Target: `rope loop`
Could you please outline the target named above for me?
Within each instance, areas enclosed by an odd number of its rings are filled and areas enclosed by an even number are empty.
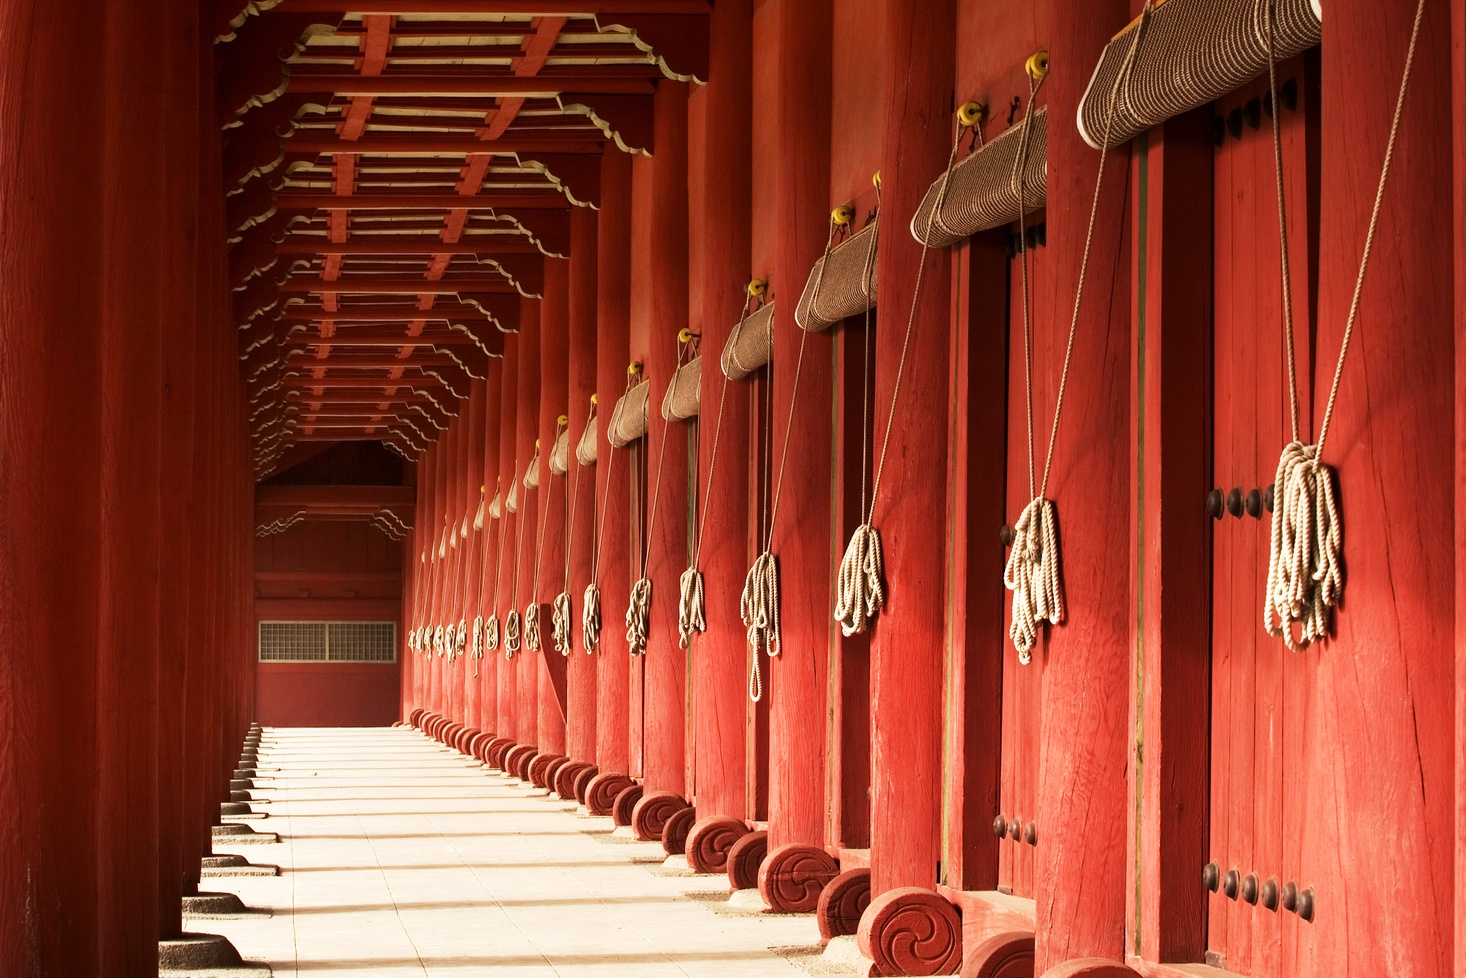
[[[1342,550],[1342,523],[1334,495],[1334,472],[1318,459],[1318,446],[1292,441],[1282,451],[1275,477],[1275,510],[1272,519],[1263,624],[1268,634],[1281,638],[1289,649],[1298,651],[1328,635],[1332,609],[1337,606],[1343,591]],[[1295,639],[1293,623],[1302,625]]]
[[[694,566],[686,569],[681,576],[680,583],[679,618],[679,644],[682,649],[690,650],[694,634],[699,634],[706,631],[704,582],[702,573]]]
[[[601,624],[600,619],[600,588],[593,582],[586,586],[583,598],[582,619],[582,642],[586,654],[593,654],[599,646]]]
[[[523,618],[524,626],[524,642],[526,650],[532,652],[539,652],[542,648],[539,611],[541,603],[533,601],[525,607]]]
[[[747,574],[740,602],[740,616],[747,629],[747,640],[752,647],[757,661],[757,654],[761,650],[771,657],[777,657],[781,651],[781,634],[779,610],[780,598],[780,583],[777,559],[771,551],[765,550],[755,561]]]
[[[1014,535],[1003,577],[1005,587],[1013,592],[1010,634],[1021,664],[1030,664],[1040,622],[1060,623],[1063,619],[1063,596],[1060,571],[1056,508],[1052,500],[1036,496],[1023,510],[1014,526]]]
[[[521,623],[518,610],[511,610],[507,615],[504,625],[504,646],[506,659],[512,659],[520,649],[521,629]]]
[[[571,638],[572,607],[570,594],[567,590],[562,592],[554,599],[552,617],[552,635],[555,649],[563,656],[568,656],[572,645]]]
[[[883,580],[883,556],[879,534],[869,521],[855,529],[840,565],[835,616],[845,637],[865,632],[870,622],[884,604],[886,598]]]
[[[500,624],[496,611],[486,619],[484,626],[484,646],[487,651],[496,651],[500,646]]]
[[[649,629],[649,612],[652,593],[652,582],[648,577],[642,577],[633,584],[625,620],[626,628],[626,638],[632,657],[644,654],[647,648]]]

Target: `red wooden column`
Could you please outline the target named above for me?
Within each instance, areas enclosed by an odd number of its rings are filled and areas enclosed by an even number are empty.
[[[653,393],[646,441],[648,518],[646,538],[646,575],[653,584],[647,649],[644,657],[643,752],[644,795],[634,811],[633,825],[640,839],[660,839],[663,824],[674,811],[685,807],[686,652],[680,648],[678,626],[680,576],[688,564],[688,426],[662,419],[660,404],[677,364],[678,334],[688,323],[687,85],[663,80],[654,98],[655,132],[650,217],[650,294],[645,369]],[[655,504],[655,523],[649,522]]]
[[[465,452],[467,407],[460,401],[457,406],[459,411],[444,439],[445,495],[445,518],[444,522],[445,556],[440,569],[440,616],[447,632],[443,657],[441,661],[444,693],[444,712],[454,723],[462,720],[462,689],[458,674],[458,664],[454,660],[455,643],[452,637],[459,617],[457,602],[463,545],[461,533],[465,475],[463,460]]]
[[[532,594],[539,507],[544,490],[547,449],[540,457],[542,488],[527,490],[522,481],[535,455],[541,412],[540,342],[541,300],[524,298],[521,302],[519,327],[516,435],[518,464],[514,476],[519,482],[515,533],[519,535],[517,577],[513,594],[513,607],[523,616]],[[521,646],[513,660],[516,694],[516,740],[521,744],[538,747],[538,699],[540,662],[524,645],[521,633]]]
[[[1128,261],[1125,151],[1109,153],[1103,197],[1100,201],[1068,385],[1048,489],[1059,510],[1066,622],[1049,631],[1042,690],[1036,862],[1037,914],[1036,974],[1070,958],[1122,959],[1126,892],[1135,882],[1125,878],[1127,811],[1135,804],[1127,789],[1128,694],[1131,667],[1129,567],[1131,520],[1126,508],[1101,502],[1129,498],[1129,290],[1112,270]],[[1072,309],[1099,159],[1072,126],[1059,126],[1049,133],[1048,258],[1055,310]],[[1050,118],[1072,119],[1091,70],[1106,42],[1128,21],[1129,5],[1121,0],[1102,0],[1057,21],[1050,50],[1051,73],[1046,86]],[[1063,351],[1069,325],[1063,315],[1052,317],[1048,349]],[[1055,390],[1062,364],[1057,353],[1043,368]],[[1053,417],[1035,418],[1036,431],[1047,431]]]
[[[885,973],[946,974],[961,956],[960,923],[952,907],[929,892],[938,882],[941,835],[942,704],[946,600],[944,567],[934,535],[941,534],[947,462],[946,425],[947,408],[950,256],[935,250],[924,253],[906,228],[922,196],[947,163],[952,137],[951,105],[955,4],[950,1],[889,0],[881,5],[884,28],[880,56],[879,117],[886,120],[882,136],[882,231],[878,250],[879,308],[874,395],[873,462],[879,475],[871,519],[883,541],[887,602],[875,623],[871,646],[872,762],[872,901],[859,926],[861,948]],[[909,320],[912,330],[888,444],[883,445]],[[933,934],[902,955],[899,935],[918,933],[926,926]],[[922,290],[913,313],[914,285],[922,274]]]
[[[429,576],[429,626],[436,634],[445,622],[443,607],[444,576],[447,561],[446,534],[448,489],[447,459],[450,455],[451,426],[429,450],[433,479],[428,543],[429,549],[426,571]],[[439,714],[446,714],[447,707],[444,698],[444,656],[441,649],[429,645],[429,701],[431,710]]]
[[[487,530],[487,515],[485,511],[485,530],[475,529],[475,520],[481,504],[487,508],[483,485],[485,450],[485,421],[488,380],[473,380],[470,386],[470,396],[465,408],[468,415],[467,442],[467,461],[463,479],[465,486],[465,513],[468,529],[460,577],[459,616],[471,633],[474,627],[474,618],[477,613],[477,590]],[[481,668],[471,655],[475,642],[471,634],[464,644],[464,659],[462,664],[463,702],[462,722],[469,728],[481,731]]]
[[[1451,189],[1452,185],[1449,23],[1446,5],[1427,3],[1377,236],[1322,461],[1336,467],[1347,579],[1343,605],[1335,614],[1336,640],[1304,652],[1317,666],[1309,719],[1312,759],[1305,826],[1338,843],[1336,858],[1322,847],[1306,847],[1299,886],[1314,888],[1314,938],[1298,953],[1300,973],[1348,976],[1389,973],[1408,978],[1445,978],[1451,968],[1453,626],[1453,448],[1448,418],[1453,408],[1452,344],[1462,342],[1452,323]],[[1321,78],[1320,189],[1318,304],[1314,419],[1322,419],[1352,295],[1416,6],[1408,0],[1373,3],[1331,3],[1325,16]],[[1376,829],[1387,821],[1409,828],[1399,836]]]
[[[607,434],[614,404],[624,389],[629,356],[630,308],[631,157],[608,149],[602,158],[601,182],[602,202],[598,220],[597,274],[598,314],[596,387],[598,394],[597,533],[600,538],[597,582],[601,592],[601,634],[597,653],[597,716],[596,761],[599,771],[583,799],[592,810],[606,814],[618,784],[624,786],[629,764],[629,661],[620,624],[631,582],[627,528],[630,524],[628,488],[629,451],[610,449]]]
[[[105,150],[99,158],[105,200],[95,230],[101,234],[103,314],[98,382],[104,407],[100,464],[91,474],[101,498],[102,519],[91,552],[100,565],[102,595],[97,623],[97,799],[102,818],[95,840],[101,975],[133,974],[155,960],[159,922],[157,904],[157,699],[160,589],[157,570],[161,554],[161,358],[168,277],[156,245],[158,214],[167,210],[164,184],[159,179],[169,92],[148,80],[157,67],[155,26],[141,18],[108,18],[107,53],[99,67],[107,79],[101,111]]]
[[[686,854],[694,869],[707,873],[725,870],[728,848],[746,829],[747,804],[745,715],[746,711],[745,666],[748,648],[740,616],[742,585],[749,561],[748,532],[749,384],[727,381],[717,362],[743,307],[751,252],[751,212],[752,124],[745,107],[752,102],[752,5],[750,0],[725,0],[714,8],[710,29],[709,83],[693,94],[690,103],[701,103],[699,199],[701,264],[699,270],[703,367],[699,427],[699,497],[697,515],[703,522],[699,565],[704,577],[706,631],[694,639],[691,655],[696,823],[687,839]]]
[[[780,165],[775,176],[773,210],[780,218],[770,290],[775,302],[771,479],[783,481],[771,548],[780,565],[782,654],[762,662],[769,689],[769,859],[759,873],[761,893],[771,908],[811,912],[822,887],[839,869],[823,849],[826,833],[827,709],[829,660],[834,636],[832,569],[839,556],[831,532],[833,331],[802,336],[793,314],[809,271],[822,256],[829,226],[831,4],[778,1],[777,18],[779,60],[772,135]],[[795,371],[802,341],[805,347],[793,420],[789,422]],[[748,867],[729,864],[730,875],[745,874]]]
[[[475,605],[472,614],[486,621],[494,611],[494,573],[501,543],[504,520],[491,518],[488,508],[494,497],[500,462],[502,430],[502,405],[505,362],[503,358],[490,359],[487,371],[482,453],[484,461],[479,473],[485,505],[484,528],[482,532],[480,561],[474,572],[477,578],[474,589]],[[479,664],[479,684],[480,711],[476,722],[480,730],[499,736],[497,690],[499,661],[502,657],[501,651],[483,648],[483,657]]]
[[[598,222],[596,212],[586,207],[571,210],[571,249],[569,275],[569,315],[567,401],[570,434],[569,483],[573,508],[571,531],[568,540],[570,572],[566,578],[555,577],[571,597],[571,647],[567,659],[567,753],[575,762],[592,763],[596,758],[596,706],[597,658],[584,652],[581,621],[584,585],[589,581],[598,509],[596,502],[596,468],[583,466],[576,460],[575,449],[590,416],[590,399],[596,390],[597,354],[597,320]]]
[[[1453,160],[1453,200],[1455,312],[1455,337],[1466,335],[1466,2],[1458,0],[1451,7],[1451,104]],[[1466,343],[1455,342],[1455,522],[1456,690],[1466,689],[1466,521],[1461,514],[1466,513]],[[1466,973],[1466,697],[1456,696],[1455,746],[1455,881],[1454,974]]]
[[[541,485],[537,491],[540,513],[535,532],[540,551],[531,570],[532,599],[540,604],[541,651],[531,654],[538,679],[539,751],[557,757],[566,753],[565,658],[554,648],[552,615],[554,598],[560,593],[563,580],[566,522],[569,485],[565,477],[552,475],[549,464],[559,429],[558,419],[567,413],[568,370],[563,369],[568,357],[569,305],[569,260],[548,257],[544,261],[544,298],[542,302],[539,361],[541,366],[539,428],[541,451]]]
[[[100,448],[100,256],[94,223],[103,212],[97,165],[103,151],[99,128],[75,126],[75,106],[101,104],[105,82],[100,71],[76,69],[102,63],[102,36],[77,36],[77,17],[100,23],[105,5],[90,0],[75,6],[8,6],[0,11],[0,196],[8,235],[27,246],[0,249],[0,312],[8,326],[0,332],[0,495],[6,516],[0,523],[0,631],[8,648],[0,660],[0,756],[21,761],[0,765],[1,907],[34,907],[32,914],[0,913],[0,973],[100,974],[96,913],[98,884],[91,842],[98,834],[96,737],[91,715],[77,710],[96,698],[97,565],[94,546],[101,511],[94,475]],[[37,918],[68,926],[35,927]]]
[[[514,609],[513,578],[515,563],[515,544],[519,515],[508,511],[507,502],[519,468],[518,401],[520,333],[505,335],[501,388],[500,443],[498,474],[502,512],[498,525],[500,543],[491,574],[497,577],[497,587],[490,581],[490,601],[499,621],[501,638],[499,648],[490,654],[496,656],[497,702],[497,736],[513,741],[518,741],[516,690],[516,663],[507,657],[502,638],[504,625],[509,612]]]

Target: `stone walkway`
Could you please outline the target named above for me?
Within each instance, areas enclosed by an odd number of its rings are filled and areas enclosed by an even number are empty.
[[[814,918],[752,914],[728,908],[726,876],[695,877],[663,869],[661,844],[613,840],[611,819],[577,815],[573,803],[550,801],[544,793],[489,770],[407,728],[265,730],[261,750],[254,808],[270,817],[250,822],[257,830],[280,833],[279,844],[215,846],[282,869],[278,877],[204,879],[204,890],[236,892],[251,908],[272,911],[269,917],[185,920],[187,930],[226,934],[249,961],[268,962],[280,978],[419,976],[546,978],[727,976],[797,978],[818,951]]]

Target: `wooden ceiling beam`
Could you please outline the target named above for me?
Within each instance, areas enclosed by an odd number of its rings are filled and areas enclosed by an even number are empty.
[[[279,286],[280,292],[289,293],[372,295],[452,295],[462,293],[510,294],[514,291],[513,285],[504,277],[434,281],[415,279],[353,277],[332,281],[316,278],[289,279]]]
[[[391,73],[373,77],[298,69],[290,74],[287,91],[298,94],[322,94],[381,97],[427,95],[551,97],[567,93],[651,96],[655,90],[655,76],[637,66],[616,66],[597,70],[594,74],[569,68],[527,77],[480,69],[436,72]]]
[[[485,241],[471,239],[449,244],[435,237],[398,235],[364,235],[358,230],[354,239],[344,242],[333,242],[318,236],[291,235],[275,246],[278,255],[333,255],[356,256],[427,255],[443,254],[482,257],[518,254],[540,254],[531,240],[521,235],[495,235],[486,237],[505,239]]]
[[[312,322],[327,318],[342,322],[411,322],[419,320],[434,322],[459,320],[483,322],[491,318],[488,314],[470,304],[447,308],[437,305],[426,310],[408,306],[377,305],[373,306],[346,306],[336,310],[328,311],[319,307],[292,307],[286,310],[278,317],[281,322]],[[443,302],[446,297],[440,296],[438,301]]]
[[[290,193],[280,193],[275,196],[279,210],[296,211],[333,210],[422,210],[477,209],[563,209],[572,206],[562,192],[552,192],[492,193],[469,196],[451,194],[403,193],[376,193],[347,195]]]
[[[523,153],[598,154],[604,149],[604,139],[588,138],[586,129],[575,129],[572,136],[562,138],[549,135],[524,137],[507,134],[492,141],[434,134],[390,136],[369,134],[358,140],[346,140],[331,136],[316,135],[318,131],[302,129],[281,141],[286,153],[305,157],[316,155],[427,156],[442,155],[465,156],[473,154],[504,155]],[[479,127],[481,123],[471,118],[463,118],[462,123],[466,129]],[[414,117],[403,117],[406,124],[414,121]]]
[[[428,347],[445,346],[458,347],[465,346],[477,348],[477,342],[473,337],[457,334],[449,336],[435,335],[406,336],[399,333],[394,335],[361,336],[348,331],[339,331],[328,337],[301,335],[289,337],[284,344],[291,347],[318,347],[322,346],[339,347]]]
[[[492,13],[537,16],[564,14],[581,16],[631,14],[705,14],[711,11],[711,0],[284,0],[274,9],[294,13],[334,13],[439,14],[443,15]]]

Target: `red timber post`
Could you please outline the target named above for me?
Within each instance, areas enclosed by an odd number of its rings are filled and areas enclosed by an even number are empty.
[[[0,636],[0,756],[24,762],[0,764],[0,829],[6,867],[0,874],[0,906],[33,910],[0,914],[0,974],[104,974],[98,955],[98,919],[94,840],[109,812],[96,805],[97,736],[91,715],[77,708],[96,701],[98,585],[95,547],[101,503],[93,479],[100,453],[101,254],[94,224],[103,212],[98,163],[104,154],[99,126],[75,126],[74,107],[101,105],[105,86],[101,72],[76,69],[102,63],[102,36],[78,36],[77,17],[103,23],[105,4],[85,1],[76,5],[8,5],[0,9],[0,203],[8,239],[27,245],[0,249],[0,314],[7,325],[0,333],[0,502]]]
[[[822,255],[829,225],[831,39],[832,16],[830,0],[802,3],[780,0],[777,10],[778,60],[773,135],[780,164],[775,177],[773,211],[779,219],[770,289],[775,301],[771,479],[782,482],[771,548],[778,562],[781,585],[782,652],[763,663],[769,686],[769,785],[768,856],[756,873],[761,895],[772,910],[812,912],[823,887],[839,870],[823,848],[827,833],[827,708],[829,660],[834,643],[832,568],[837,556],[831,530],[833,331],[803,335],[793,316],[807,275]],[[738,865],[746,847],[741,847],[727,868],[736,886],[752,867]],[[794,377],[802,343],[805,352],[794,404]]]
[[[872,902],[860,921],[860,949],[885,974],[946,974],[961,961],[961,925],[954,907],[933,892],[941,877],[943,695],[947,607],[941,544],[947,462],[948,369],[950,256],[937,250],[924,251],[907,227],[930,182],[943,172],[951,146],[955,3],[951,1],[889,0],[883,4],[878,117],[882,119],[882,233],[878,246],[879,314],[873,406],[873,455],[875,492],[870,520],[882,537],[887,599],[875,622],[871,645],[872,781]]]
[[[1336,859],[1323,847],[1305,847],[1299,888],[1313,888],[1313,925],[1299,950],[1298,972],[1354,978],[1385,973],[1406,978],[1443,978],[1452,971],[1451,825],[1453,670],[1452,551],[1453,447],[1449,418],[1453,406],[1452,345],[1463,342],[1452,321],[1451,149],[1445,135],[1451,126],[1449,14],[1444,4],[1427,3],[1358,316],[1321,459],[1336,469],[1347,577],[1334,640],[1302,652],[1317,664],[1309,718],[1310,776],[1305,826],[1336,842]],[[1328,5],[1323,28],[1321,144],[1317,344],[1314,418],[1323,419],[1362,253],[1416,7],[1410,0],[1352,1]],[[1380,825],[1401,825],[1403,832],[1380,832]]]
[[[520,515],[510,512],[507,505],[519,465],[518,394],[520,368],[519,351],[524,342],[522,332],[505,335],[502,363],[501,410],[499,421],[500,443],[497,478],[500,488],[501,516],[498,521],[499,547],[493,572],[497,585],[491,585],[492,613],[496,614],[501,635],[499,648],[491,653],[496,659],[496,735],[515,743],[520,742],[517,720],[515,676],[517,663],[507,656],[503,638],[504,626],[510,611],[514,610],[515,598],[513,591],[516,536]]]
[[[432,472],[432,505],[429,527],[430,534],[427,569],[429,584],[429,626],[439,635],[445,622],[443,603],[444,579],[447,565],[446,528],[447,523],[448,487],[447,465],[451,450],[452,425],[428,450]],[[429,694],[430,710],[446,716],[447,706],[444,695],[444,657],[440,643],[429,650]]]
[[[486,379],[471,381],[470,396],[464,408],[468,416],[466,466],[462,477],[465,487],[465,515],[467,530],[460,572],[458,607],[459,619],[472,631],[477,608],[477,590],[487,531],[487,513],[482,531],[474,526],[481,504],[486,510],[487,502],[484,496],[483,479],[485,451],[485,421],[488,384]],[[464,656],[462,670],[463,707],[461,720],[468,729],[482,731],[481,663],[473,659],[474,639],[471,635],[464,643]]]
[[[1451,97],[1453,180],[1454,275],[1455,375],[1455,568],[1455,688],[1457,692],[1455,712],[1455,879],[1454,974],[1466,974],[1466,697],[1458,692],[1466,688],[1466,521],[1461,514],[1466,513],[1466,344],[1459,339],[1466,335],[1466,2],[1458,0],[1451,5]]]
[[[701,347],[703,362],[698,428],[701,498],[696,500],[696,515],[702,522],[699,567],[704,576],[706,631],[693,639],[691,652],[695,822],[683,845],[691,867],[700,873],[725,871],[730,844],[747,831],[745,663],[748,649],[740,615],[740,599],[748,562],[749,384],[727,381],[719,365],[720,355],[745,301],[745,284],[751,276],[752,144],[752,0],[722,0],[714,9],[710,26],[709,83],[691,95],[700,166],[695,193],[701,225],[693,224],[701,254],[699,273]],[[663,838],[670,851],[675,840]]]
[[[97,623],[98,654],[96,711],[98,807],[106,815],[95,837],[101,975],[125,975],[144,970],[157,958],[158,768],[157,743],[161,527],[162,332],[169,281],[154,243],[159,215],[168,211],[160,172],[171,93],[147,81],[155,70],[155,26],[142,18],[108,17],[107,49],[102,67],[108,82],[100,104],[105,149],[96,159],[103,179],[104,205],[98,216],[103,248],[101,366],[99,382],[104,409],[99,470],[92,473],[101,499],[102,521],[91,551],[101,567],[101,598]]]
[[[443,440],[444,494],[445,516],[444,522],[445,556],[439,570],[439,616],[445,627],[444,655],[440,661],[443,689],[443,713],[453,722],[461,721],[461,686],[456,677],[454,660],[455,644],[453,638],[458,616],[456,601],[463,543],[460,537],[464,474],[462,463],[465,438],[466,405],[460,400],[457,406],[458,412]]]
[[[567,654],[567,753],[576,763],[591,764],[596,760],[596,714],[597,658],[585,653],[581,623],[584,584],[589,581],[597,514],[595,468],[583,466],[577,461],[575,448],[590,417],[591,399],[596,390],[597,352],[597,213],[589,208],[574,208],[570,215],[569,320],[566,414],[569,420],[570,444],[568,483],[573,507],[568,538],[569,572],[562,577],[563,567],[554,568],[552,579],[569,594],[571,606],[570,648]]]
[[[538,704],[539,750],[556,758],[566,753],[565,658],[554,648],[552,619],[553,603],[561,588],[565,550],[566,519],[569,485],[565,477],[553,475],[548,465],[560,430],[559,418],[567,414],[568,371],[564,368],[568,357],[569,331],[569,261],[565,258],[544,258],[544,297],[542,301],[539,362],[541,366],[539,430],[541,449],[540,487],[537,491],[540,513],[536,526],[537,553],[531,569],[532,601],[539,602],[541,649],[537,652],[529,651],[538,679]]]
[[[607,814],[615,793],[628,785],[630,712],[629,705],[630,664],[620,624],[631,585],[629,543],[629,450],[611,450],[607,437],[614,404],[624,390],[630,351],[630,274],[632,158],[609,148],[602,157],[601,177],[602,201],[598,219],[598,243],[597,424],[598,460],[595,470],[599,507],[595,523],[600,541],[596,568],[601,597],[601,632],[597,651],[597,723],[596,756],[598,772],[581,799],[593,813]]]
[[[1128,789],[1130,643],[1129,562],[1132,520],[1125,506],[1094,505],[1097,500],[1131,499],[1128,488],[1130,350],[1129,291],[1115,270],[1126,268],[1129,247],[1126,216],[1127,152],[1108,153],[1103,196],[1099,203],[1067,389],[1047,493],[1059,509],[1065,623],[1049,630],[1042,685],[1036,863],[1035,974],[1072,959],[1122,960],[1125,928]],[[1054,310],[1073,309],[1099,158],[1070,124],[1049,132],[1048,255]],[[1125,0],[1100,0],[1055,21],[1047,88],[1050,117],[1071,120],[1104,44],[1128,21],[1129,5]],[[1069,327],[1062,314],[1048,320],[1058,333],[1048,341],[1049,350],[1063,350]],[[1057,356],[1045,366],[1055,390],[1062,362]]]
[[[494,613],[494,596],[495,573],[503,537],[504,520],[491,518],[488,505],[493,501],[500,468],[503,407],[503,387],[506,368],[505,360],[500,357],[490,359],[487,369],[482,453],[483,464],[479,471],[485,504],[484,527],[482,532],[480,560],[474,571],[477,577],[473,592],[476,602],[472,613],[485,621]],[[483,657],[479,663],[478,678],[480,709],[476,722],[480,729],[496,737],[500,736],[497,695],[499,665],[503,654],[499,649],[490,650],[482,645],[483,630],[481,622],[480,638]]]
[[[1210,628],[1212,534],[1200,506],[1211,487],[1212,333],[1213,203],[1211,192],[1214,154],[1208,109],[1175,117],[1139,139],[1132,159],[1134,259],[1132,281],[1131,434],[1133,647],[1136,682],[1132,685],[1130,777],[1127,835],[1130,852],[1125,920],[1134,922],[1124,950],[1149,962],[1201,962],[1205,951],[1206,892],[1197,873],[1209,846],[1207,815],[1209,748],[1205,716],[1197,708],[1211,697]],[[1275,281],[1255,283],[1258,289],[1275,288]]]
[[[512,667],[516,692],[515,718],[515,740],[520,744],[539,750],[538,700],[540,663],[523,644],[523,616],[532,594],[539,505],[544,489],[529,490],[524,486],[523,479],[534,459],[541,411],[540,346],[541,299],[521,298],[520,305],[516,433],[519,463],[513,477],[518,481],[517,545],[518,558],[513,581],[512,607],[518,610],[521,620],[520,648],[515,654]],[[539,464],[543,475],[548,450],[541,453]]]
[[[648,432],[645,439],[647,516],[644,533],[645,574],[652,582],[647,648],[643,660],[643,772],[645,793],[633,810],[633,827],[640,840],[659,840],[667,818],[686,806],[686,683],[687,653],[680,647],[678,625],[680,578],[688,563],[688,455],[689,427],[683,422],[663,420],[661,403],[678,363],[679,333],[689,325],[687,83],[661,80],[654,97],[655,128],[649,223],[650,294],[641,305],[650,313],[646,324],[645,375],[652,382]]]

